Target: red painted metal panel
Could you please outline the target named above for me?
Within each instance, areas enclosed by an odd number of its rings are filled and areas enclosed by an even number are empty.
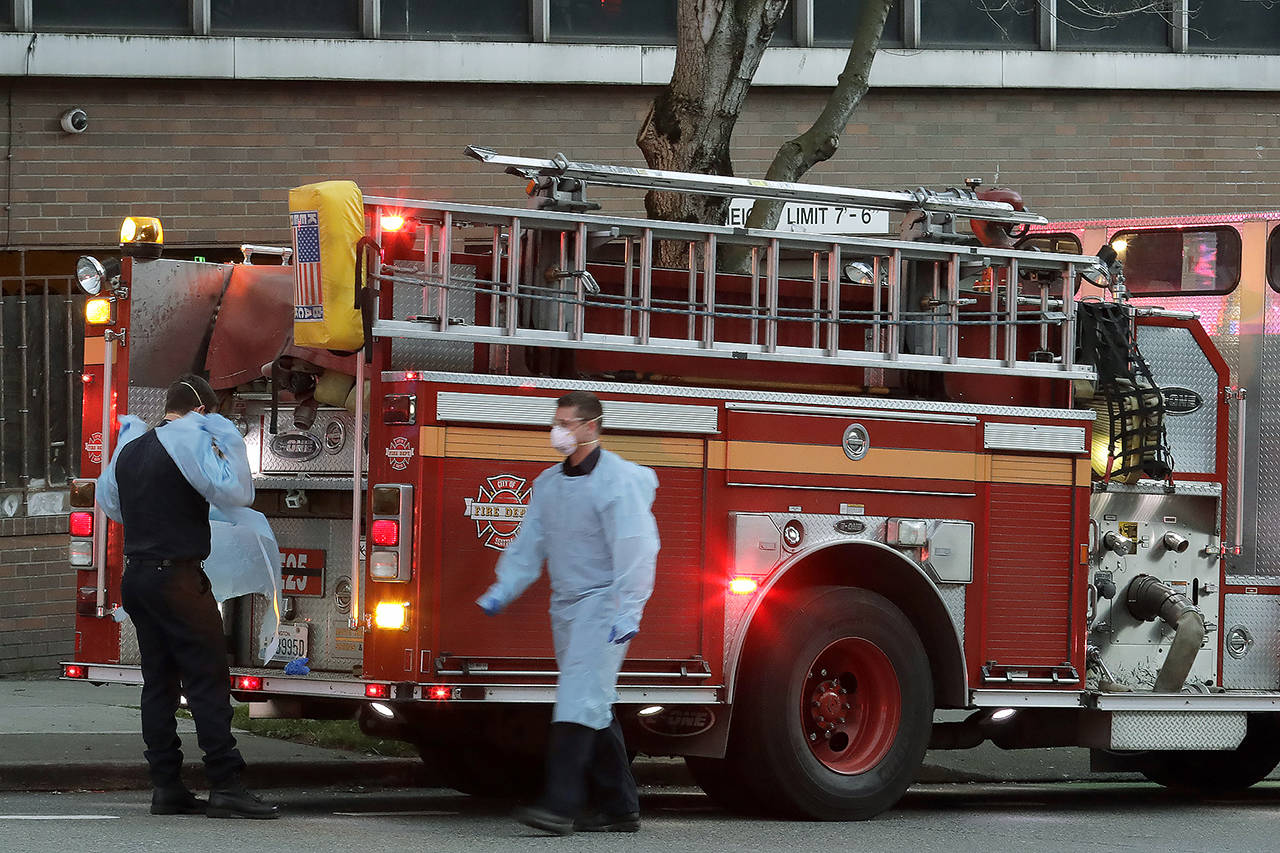
[[[985,590],[985,624],[982,660],[1005,665],[1036,666],[1058,666],[1071,659],[1071,628],[1072,578],[1075,559],[1071,487],[996,483],[991,486],[991,517]]]
[[[545,574],[522,597],[496,618],[486,617],[473,603],[491,582],[506,530],[493,531],[487,519],[468,516],[468,502],[485,501],[492,495],[491,478],[504,477],[530,484],[546,466],[535,462],[445,459],[441,487],[439,602],[439,649],[457,657],[549,657],[553,656],[547,611],[549,590]],[[658,468],[659,487],[654,508],[662,541],[654,592],[646,608],[640,634],[631,646],[630,657],[682,659],[702,653],[702,540],[703,470]]]

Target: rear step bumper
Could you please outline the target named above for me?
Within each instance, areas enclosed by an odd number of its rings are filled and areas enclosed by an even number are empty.
[[[273,697],[298,697],[384,701],[418,701],[430,703],[445,701],[549,704],[555,702],[555,686],[551,684],[502,684],[397,682],[314,672],[305,676],[285,675],[277,669],[235,667],[231,669],[233,695],[245,701],[260,701]],[[720,703],[721,687],[714,685],[618,685],[619,704],[716,704]],[[139,666],[68,661],[62,663],[62,680],[138,685],[143,684]],[[71,677],[66,674],[68,667],[78,668],[81,675]]]

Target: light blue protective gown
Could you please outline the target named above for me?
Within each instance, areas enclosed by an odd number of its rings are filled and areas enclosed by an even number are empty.
[[[280,588],[279,548],[265,515],[248,508],[255,496],[244,439],[230,421],[218,414],[203,415],[193,411],[157,430],[158,439],[185,478],[210,504],[211,551],[203,566],[215,598],[219,602],[240,595],[259,594],[269,599],[271,607],[260,629],[260,646],[265,661],[274,654],[279,622]],[[145,435],[149,427],[140,418],[126,415],[122,418],[116,451],[96,483],[96,497],[106,514],[118,523],[122,522],[115,468],[120,450],[130,442]]]
[[[502,608],[521,595],[540,575],[545,560],[551,587],[550,613],[559,675],[553,721],[575,723],[599,730],[611,724],[617,676],[629,644],[609,643],[611,628],[619,636],[638,630],[643,609],[653,589],[659,536],[651,509],[658,483],[654,472],[602,449],[600,459],[590,474],[568,478],[559,464],[541,473],[533,483],[531,500],[516,540],[502,553],[496,568],[497,580],[482,597]]]

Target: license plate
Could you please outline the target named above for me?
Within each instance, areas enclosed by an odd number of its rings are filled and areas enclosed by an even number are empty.
[[[308,626],[304,624],[281,624],[278,629],[277,636],[279,643],[272,660],[281,661],[290,661],[296,658],[308,656]]]

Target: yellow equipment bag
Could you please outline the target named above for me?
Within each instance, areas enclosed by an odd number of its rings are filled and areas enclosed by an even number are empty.
[[[298,346],[350,351],[359,349],[364,344],[360,310],[356,307],[355,245],[364,235],[363,200],[359,187],[352,181],[325,181],[294,188],[288,193],[292,235],[295,293],[294,340]]]

